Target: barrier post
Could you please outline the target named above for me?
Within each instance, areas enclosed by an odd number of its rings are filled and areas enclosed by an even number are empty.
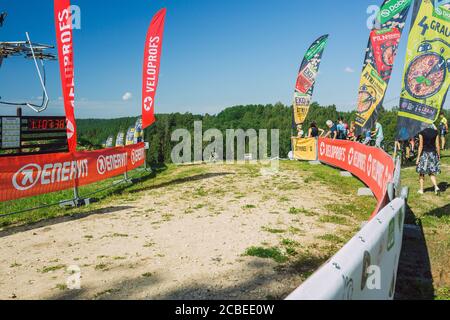
[[[75,167],[75,178],[74,182],[73,193],[74,195],[72,200],[64,200],[60,202],[60,207],[66,208],[67,207],[80,207],[86,205],[90,205],[91,201],[91,199],[90,198],[86,198],[84,199],[80,198],[77,182],[78,180],[78,168]]]

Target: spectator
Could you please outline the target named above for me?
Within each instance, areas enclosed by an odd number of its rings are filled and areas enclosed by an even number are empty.
[[[383,127],[382,126],[379,122],[380,121],[376,120],[375,125],[376,126],[372,136],[375,137],[376,141],[375,147],[376,146],[377,148],[381,148],[382,143],[384,139]]]
[[[417,168],[416,170],[419,175],[420,187],[418,193],[424,195],[424,181],[425,175],[429,175],[434,186],[436,195],[439,195],[440,191],[436,179],[436,175],[440,173],[440,143],[439,134],[436,127],[428,128],[419,133],[419,148],[417,160]]]
[[[304,134],[304,132],[302,128],[302,124],[298,124],[300,125],[297,125],[297,130],[298,134],[297,137],[299,138],[303,138]]]
[[[445,150],[446,142],[446,135],[447,135],[449,131],[448,120],[446,119],[443,111],[441,111],[440,115],[439,132],[441,143],[442,150]]]
[[[356,141],[356,128],[355,123],[356,122],[352,121],[349,128],[348,132],[347,139],[351,141]]]
[[[317,127],[317,126],[316,122],[312,122],[308,131],[308,138],[316,138],[323,135],[324,134],[324,130]]]
[[[367,130],[365,134],[365,141],[364,139],[363,144],[369,146],[372,140],[372,132],[369,130]]]
[[[333,122],[334,121],[328,120],[326,123],[329,129],[330,129],[325,136],[325,138],[337,139],[338,134],[337,127]]]
[[[341,116],[338,120],[337,128],[338,134],[338,139],[342,140],[346,140],[347,138],[347,130],[342,117]]]

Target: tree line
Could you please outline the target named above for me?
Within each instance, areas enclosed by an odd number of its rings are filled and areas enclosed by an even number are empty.
[[[280,129],[280,156],[284,158],[291,149],[290,136],[296,133],[292,131],[292,107],[277,103],[265,105],[241,105],[228,108],[215,115],[195,115],[191,113],[156,114],[157,122],[145,131],[145,141],[149,142],[148,162],[152,164],[167,163],[171,162],[171,150],[178,142],[171,142],[171,135],[174,130],[183,128],[189,130],[193,136],[194,121],[202,121],[204,131],[213,128],[219,129],[225,138],[226,129],[255,129],[258,133],[258,129]],[[116,137],[119,131],[126,132],[130,126],[134,126],[137,117],[129,117],[113,119],[81,119],[77,120],[80,147],[91,149],[101,148],[110,134]],[[355,111],[348,112],[338,111],[335,105],[321,106],[317,103],[312,103],[304,127],[305,133],[311,122],[316,122],[320,128],[327,130],[326,121],[331,120],[336,121],[340,116],[350,123],[357,116]],[[380,122],[383,126],[386,141],[394,141],[397,122],[397,109],[388,110],[381,108],[379,115]],[[447,111],[447,119],[450,115]]]

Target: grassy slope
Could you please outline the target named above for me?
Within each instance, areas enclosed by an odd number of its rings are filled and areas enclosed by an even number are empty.
[[[450,192],[446,192],[438,199],[431,192],[422,197],[417,196],[417,178],[413,168],[405,168],[403,172],[403,184],[411,187],[409,204],[417,219],[420,219],[423,225],[433,270],[435,291],[438,298],[450,299],[448,278],[442,278],[442,273],[448,272],[448,254],[450,246],[449,231],[449,214]],[[87,207],[65,210],[55,206],[6,217],[0,218],[0,227],[8,227],[22,225],[52,218],[71,215],[88,214],[115,204],[123,204],[140,196],[139,191],[147,187],[167,183],[171,181],[182,181],[205,171],[204,167],[200,166],[189,167],[189,170],[177,171],[175,166],[170,165],[154,174],[145,176],[142,180],[132,185],[120,185],[95,195],[100,201]],[[320,182],[331,187],[334,192],[347,196],[355,195],[357,189],[363,185],[359,180],[352,178],[344,178],[340,176],[339,171],[326,166],[312,166],[304,162],[282,162],[281,169],[304,171],[307,176],[305,183]],[[334,222],[339,223],[339,216],[350,218],[355,222],[366,221],[375,206],[375,199],[353,197],[354,201],[345,205],[332,205],[325,207],[329,212],[328,218]],[[40,204],[57,202],[71,197],[72,190],[8,202],[0,204],[0,213],[15,211]],[[344,234],[332,235],[323,240],[329,241],[329,247],[325,254],[327,259],[355,234],[358,229],[357,222],[353,231]],[[450,153],[446,152],[443,158],[443,173],[439,181],[449,182],[450,178]],[[105,181],[81,188],[82,196],[100,189],[111,184],[114,179]],[[258,247],[253,254],[268,255],[266,251],[260,252]],[[138,176],[143,174],[135,172],[130,175]],[[307,259],[298,256],[289,259]]]
[[[441,169],[442,173],[438,177],[438,182],[444,191],[439,198],[434,195],[431,182],[427,177],[426,184],[427,191],[425,195],[421,196],[417,194],[418,188],[418,177],[415,171],[415,166],[404,168],[402,172],[402,184],[410,187],[409,199],[408,201],[411,211],[410,219],[407,223],[422,225],[431,265],[435,295],[437,299],[450,299],[450,280],[449,276],[450,254],[450,189],[448,189],[450,182],[450,151],[447,151],[442,154]],[[415,219],[417,221],[410,221]]]

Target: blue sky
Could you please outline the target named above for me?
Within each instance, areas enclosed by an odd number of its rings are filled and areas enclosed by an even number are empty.
[[[74,32],[75,44],[76,118],[105,118],[139,115],[142,65],[145,35],[153,14],[163,7],[168,9],[159,87],[156,103],[156,113],[185,112],[214,114],[226,107],[241,104],[261,104],[281,102],[290,105],[297,71],[306,49],[319,35],[330,33],[329,44],[325,52],[313,99],[323,105],[336,104],[341,111],[355,108],[361,68],[369,33],[367,26],[367,6],[383,2],[374,0],[320,1],[292,0],[97,0],[71,0],[81,8],[81,29]],[[27,30],[34,41],[55,44],[52,0],[0,0],[0,11],[8,11],[6,23],[0,30],[0,41],[23,40]],[[34,99],[41,95],[33,64],[20,57],[6,59],[0,71],[0,95],[6,100]],[[52,101],[46,115],[63,115],[58,65],[55,61],[47,63],[49,93]],[[407,39],[405,32],[386,100],[398,97]],[[398,99],[394,99],[387,107],[397,104]],[[7,110],[2,107],[2,115]]]

